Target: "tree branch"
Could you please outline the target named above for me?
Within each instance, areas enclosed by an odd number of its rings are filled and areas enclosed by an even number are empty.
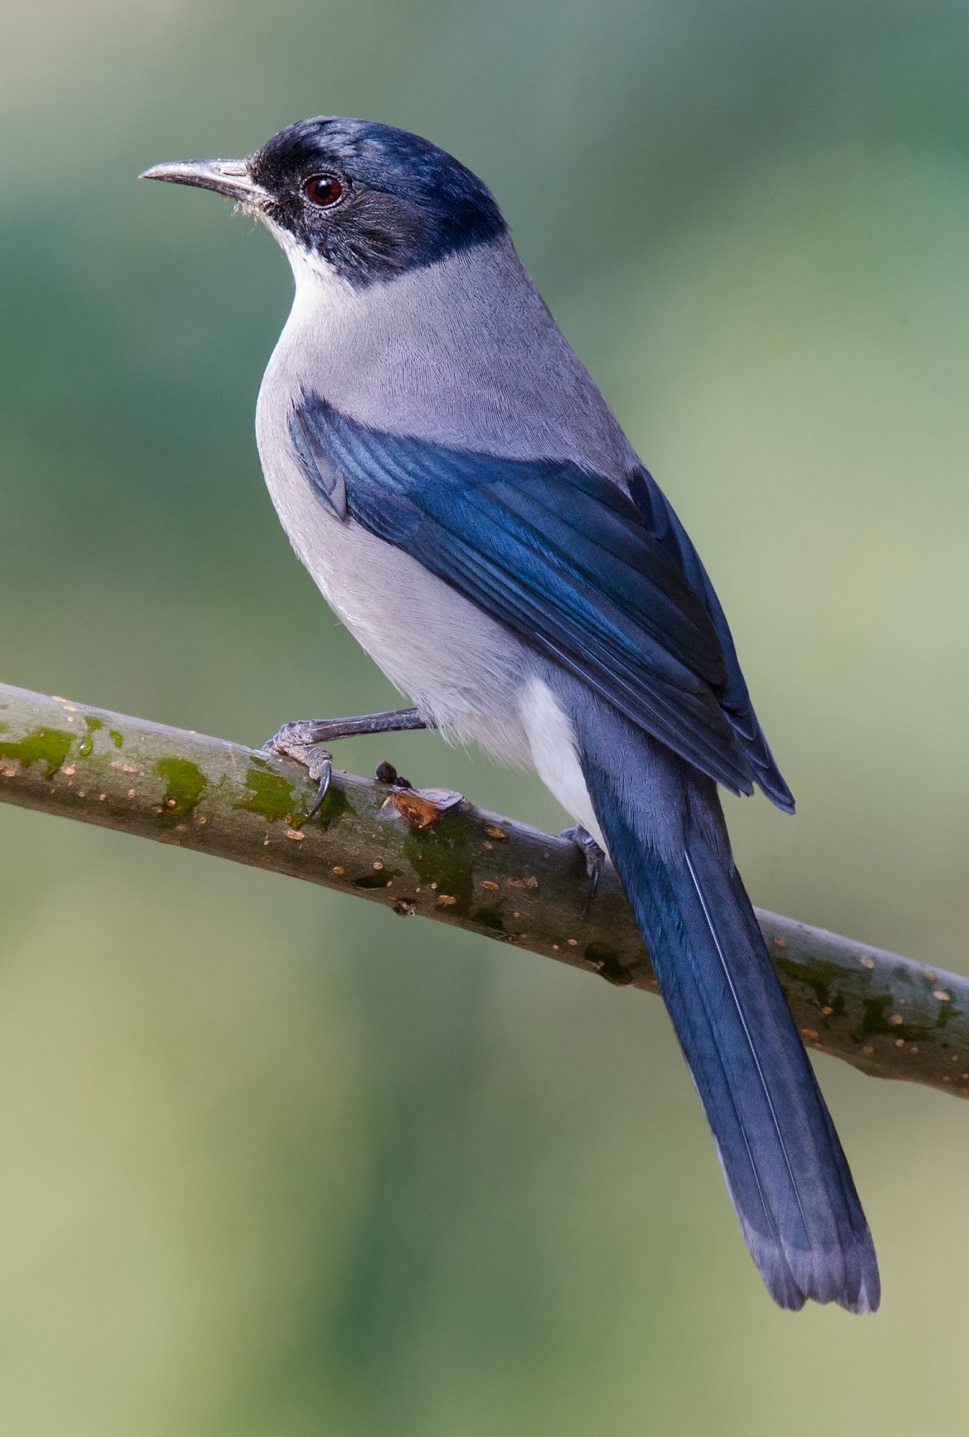
[[[584,914],[587,885],[581,856],[571,843],[475,808],[462,800],[423,830],[413,824],[432,810],[419,799],[375,781],[337,771],[319,818],[306,822],[316,788],[294,762],[219,740],[0,684],[0,801],[89,822],[303,879],[381,903],[398,914],[431,917],[602,975],[613,982],[656,991],[656,983],[615,872],[607,866],[592,913]],[[759,909],[757,914],[776,969],[806,1045],[839,1057],[870,1075],[908,1080],[969,1097],[969,980]]]

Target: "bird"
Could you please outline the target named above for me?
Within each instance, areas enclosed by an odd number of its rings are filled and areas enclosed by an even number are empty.
[[[519,257],[495,198],[482,180],[436,144],[387,123],[320,115],[287,126],[243,160],[191,160],[153,166],[142,177],[214,190],[262,223],[283,249],[296,281],[292,308],[261,383],[256,414],[257,445],[269,493],[292,546],[330,606],[412,707],[350,720],[295,721],[279,731],[277,748],[305,758],[316,745],[348,733],[427,727],[536,773],[575,821],[576,837],[589,855],[607,854],[621,879],[707,1119],[743,1237],[770,1295],[782,1309],[832,1302],[858,1314],[878,1308],[881,1288],[873,1242],[839,1138],[783,995],[732,853],[718,792],[763,793],[785,812],[795,807],[755,714],[724,612],[685,529],[556,323]],[[314,769],[325,788],[329,754]]]

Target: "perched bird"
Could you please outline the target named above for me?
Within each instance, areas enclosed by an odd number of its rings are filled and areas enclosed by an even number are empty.
[[[271,497],[296,552],[335,612],[415,709],[354,720],[287,725],[278,744],[292,753],[345,733],[428,726],[536,772],[577,823],[587,849],[606,849],[625,887],[707,1117],[744,1237],[772,1297],[786,1309],[834,1301],[857,1313],[878,1307],[879,1281],[873,1245],[846,1160],[773,969],[729,846],[716,786],[747,794],[757,785],[785,812],[794,804],[755,716],[722,608],[685,530],[556,324],[521,263],[491,191],[462,164],[423,138],[386,125],[352,118],[318,117],[288,126],[244,161],[198,160],[155,166],[145,177],[217,190],[265,224],[284,250],[295,276],[295,301],[261,386],[256,416],[259,451]]]

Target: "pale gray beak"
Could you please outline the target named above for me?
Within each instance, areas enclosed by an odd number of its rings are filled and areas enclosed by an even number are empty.
[[[251,179],[245,161],[239,160],[206,159],[159,164],[143,172],[139,177],[209,189],[224,195],[248,207],[255,207],[268,198],[268,194]]]

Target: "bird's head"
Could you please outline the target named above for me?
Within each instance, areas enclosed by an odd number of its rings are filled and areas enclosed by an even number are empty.
[[[306,258],[324,265],[353,286],[366,286],[434,263],[465,248],[485,243],[504,233],[506,227],[488,187],[445,151],[414,134],[383,124],[351,118],[319,117],[301,121],[282,130],[245,160],[194,160],[154,166],[141,177],[207,188],[227,196],[267,225],[292,259]]]

